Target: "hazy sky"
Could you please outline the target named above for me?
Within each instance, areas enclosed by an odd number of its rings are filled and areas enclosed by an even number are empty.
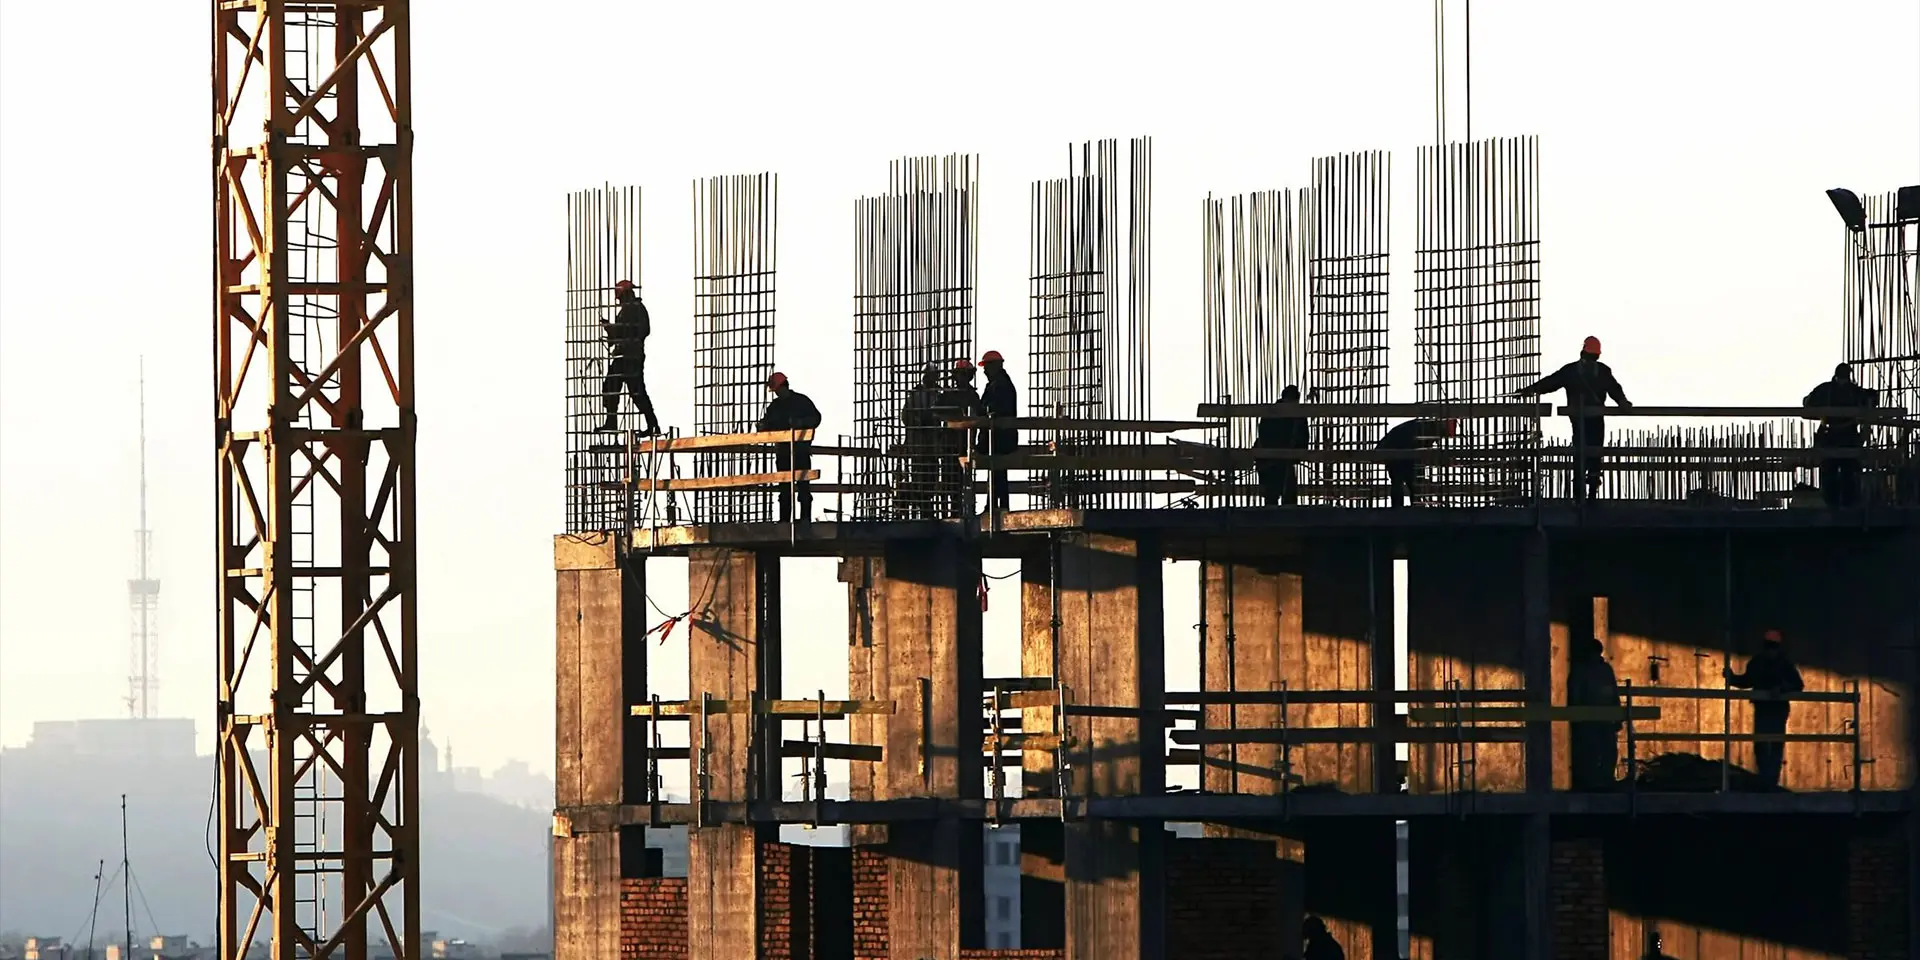
[[[570,3],[555,7],[419,0],[413,10],[422,693],[427,726],[469,766],[518,757],[552,769],[552,536],[561,526],[564,193],[608,181],[646,187],[645,287],[655,326],[653,392],[669,422],[688,424],[691,178],[772,169],[782,176],[778,363],[841,430],[850,422],[852,199],[884,188],[886,161],[908,153],[972,151],[983,156],[980,345],[1005,350],[1024,385],[1027,182],[1064,173],[1067,143],[1094,136],[1155,136],[1155,411],[1180,416],[1198,399],[1199,207],[1205,193],[1304,185],[1310,156],[1364,147],[1395,150],[1395,397],[1411,399],[1413,149],[1433,137],[1430,3],[947,4]],[[128,656],[126,599],[135,511],[135,366],[146,356],[153,513],[162,596],[161,710],[211,717],[214,637],[207,4],[121,2],[91,9],[83,45],[65,7],[0,0],[0,744],[22,743],[35,719],[123,714]],[[1543,136],[1545,338],[1549,362],[1596,333],[1632,396],[1641,403],[1789,403],[1828,373],[1839,349],[1841,232],[1823,189],[1883,190],[1920,180],[1920,5],[1911,0],[1810,5],[1719,2],[1581,4],[1483,0],[1473,5],[1473,132]],[[787,659],[792,690],[844,690],[844,602],[829,562],[790,569],[787,637],[816,645]],[[1013,669],[1016,591],[1008,583],[989,613],[991,669]],[[1194,590],[1185,572],[1168,582],[1170,637],[1188,647]],[[656,654],[662,694],[684,692],[682,633]],[[651,584],[662,608],[684,608],[681,565],[665,562]]]

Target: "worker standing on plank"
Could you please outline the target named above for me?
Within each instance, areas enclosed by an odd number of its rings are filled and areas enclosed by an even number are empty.
[[[998,350],[989,350],[981,357],[980,366],[986,370],[987,384],[980,398],[985,415],[991,418],[1012,418],[1017,416],[1017,390],[1010,376],[1004,369],[1004,358]],[[1018,430],[1011,426],[980,430],[976,436],[975,449],[985,456],[1007,456],[1013,453],[1018,443]],[[1010,492],[1008,488],[1008,470],[996,466],[990,473],[990,502],[993,509],[1003,511],[1010,508]]]
[[[645,339],[650,335],[650,317],[632,282],[623,279],[614,286],[619,307],[611,323],[603,321],[601,325],[609,348],[609,357],[602,389],[605,418],[599,429],[603,432],[617,431],[621,389],[625,387],[646,423],[641,435],[651,436],[660,433],[654,409],[644,381]]]
[[[953,367],[949,387],[941,392],[937,403],[938,421],[943,425],[947,420],[980,416],[983,410],[982,401],[973,384],[977,373],[972,360],[962,357]],[[962,491],[960,457],[968,455],[969,430],[944,428],[938,432],[942,442],[940,454],[940,488],[946,516],[959,516]]]
[[[1581,791],[1612,790],[1615,783],[1615,772],[1618,761],[1618,733],[1622,722],[1616,721],[1575,721],[1570,723],[1570,765],[1573,790]],[[1604,647],[1599,640],[1591,638],[1574,643],[1569,664],[1566,701],[1569,706],[1620,708],[1619,686],[1615,672],[1604,657]]]
[[[1255,469],[1265,506],[1272,507],[1278,505],[1295,506],[1298,502],[1297,461],[1260,459],[1256,461]],[[1305,417],[1263,417],[1258,422],[1254,449],[1304,450],[1309,447],[1308,422]],[[1295,404],[1300,402],[1299,387],[1289,384],[1281,394],[1280,403]]]
[[[1608,365],[1599,361],[1601,346],[1598,338],[1590,336],[1584,340],[1579,358],[1513,395],[1519,398],[1537,396],[1561,389],[1565,389],[1577,460],[1574,481],[1575,497],[1597,497],[1602,477],[1601,450],[1604,444],[1604,415],[1600,412],[1609,397],[1624,409],[1632,406]]]
[[[1861,461],[1851,457],[1827,457],[1819,463],[1820,487],[1823,500],[1828,507],[1855,506],[1859,504],[1861,491]],[[1842,363],[1837,366],[1831,379],[1816,386],[1803,400],[1804,407],[1874,407],[1877,402],[1877,391],[1859,386],[1852,380],[1850,364]],[[1815,449],[1858,450],[1863,446],[1864,434],[1858,422],[1849,418],[1826,418],[1815,433]]]
[[[1417,450],[1430,448],[1441,440],[1453,437],[1457,431],[1457,421],[1426,418],[1409,420],[1398,425],[1385,434],[1376,446],[1377,450]],[[1391,505],[1397,508],[1405,505],[1410,500],[1417,505],[1424,497],[1415,492],[1415,485],[1424,479],[1424,465],[1416,459],[1397,459],[1385,462]]]
[[[1759,653],[1750,659],[1744,671],[1736,674],[1729,668],[1723,668],[1723,676],[1730,687],[1749,689],[1769,697],[1753,700],[1753,732],[1758,735],[1785,735],[1792,703],[1783,696],[1803,691],[1804,687],[1801,675],[1784,650],[1781,633],[1776,630],[1767,630]],[[1784,758],[1785,741],[1758,742],[1754,744],[1756,772],[1762,783],[1769,788],[1778,786]]]
[[[805,395],[792,390],[785,374],[775,371],[766,382],[768,391],[774,394],[756,428],[761,431],[810,430],[818,428],[822,417],[813,402]],[[781,484],[779,520],[785,523],[793,519],[793,503],[796,493],[799,504],[799,522],[810,523],[812,499],[809,480]],[[775,450],[775,466],[778,471],[809,471],[811,467],[811,440],[778,443]]]
[[[905,434],[904,450],[907,462],[907,481],[899,492],[899,502],[908,518],[923,518],[927,515],[939,477],[939,453],[941,446],[942,428],[938,421],[941,390],[937,369],[931,363],[922,370],[919,382],[910,392],[900,414]]]

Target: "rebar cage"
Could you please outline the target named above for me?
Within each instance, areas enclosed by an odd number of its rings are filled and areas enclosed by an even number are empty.
[[[1139,137],[1130,141],[1125,219],[1121,218],[1118,140],[1110,138],[1069,148],[1069,176],[1033,183],[1030,198],[1029,414],[1047,417],[1145,419],[1150,409],[1151,138]],[[1103,483],[1092,472],[1054,472],[1037,500],[1049,507],[1138,507],[1148,503],[1144,471],[1106,471]],[[1057,429],[1036,432],[1035,441],[1065,449],[1102,443],[1143,445],[1145,433]],[[1123,230],[1128,256],[1122,263],[1116,250]]]
[[[875,453],[842,462],[850,468],[843,476],[854,484],[853,519],[946,515],[959,491],[957,472],[939,469],[932,457],[909,454],[937,449],[950,432],[932,423],[915,402],[933,399],[915,394],[930,370],[937,388],[945,388],[958,361],[972,358],[975,348],[975,294],[978,241],[978,160],[972,155],[906,157],[890,164],[888,190],[880,196],[859,198],[855,207],[856,285],[854,308],[854,383],[857,445]]]
[[[1390,156],[1382,151],[1365,151],[1318,158],[1313,161],[1312,212],[1307,242],[1308,306],[1307,362],[1313,400],[1329,403],[1371,404],[1388,402],[1389,324]],[[1324,492],[1312,499],[1330,503],[1343,489],[1367,503],[1380,498],[1373,492],[1383,479],[1383,469],[1376,463],[1328,463],[1314,466]],[[1318,419],[1311,421],[1313,446],[1325,450],[1365,450],[1374,447],[1386,426],[1383,419]]]
[[[693,185],[695,253],[694,306],[695,428],[700,435],[752,432],[767,402],[766,380],[774,370],[777,227],[777,175],[764,173],[705,178]],[[702,523],[767,521],[773,518],[774,491],[766,489],[696,489],[693,521]],[[774,460],[769,452],[699,452],[694,457],[697,478],[737,477],[771,472]]]
[[[637,426],[638,413],[621,393],[612,393],[619,432],[601,432],[608,410],[606,395],[610,358],[602,324],[611,321],[617,307],[614,286],[619,280],[630,280],[642,294],[642,195],[639,186],[607,186],[574,192],[567,197],[566,396],[565,426],[566,530],[571,533],[619,529],[627,519],[621,487],[625,470],[624,430]]]
[[[1516,137],[1423,147],[1418,154],[1418,247],[1416,253],[1416,395],[1419,402],[1495,402],[1507,397],[1540,377],[1540,284],[1539,157],[1537,137]],[[1433,468],[1428,487],[1437,496],[1461,505],[1517,502],[1531,495],[1531,454],[1538,441],[1535,421],[1527,417],[1465,418],[1458,423],[1458,445],[1515,452],[1512,459]]]
[[[1846,233],[1845,248],[1843,352],[1859,385],[1878,390],[1880,405],[1902,408],[1911,416],[1920,405],[1920,308],[1916,308],[1916,289],[1920,289],[1920,186],[1863,197],[1867,221],[1863,233]],[[1901,446],[1915,454],[1911,428],[1869,427],[1868,446]]]
[[[1305,369],[1306,284],[1305,253],[1298,224],[1307,217],[1308,191],[1268,190],[1219,199],[1209,196],[1203,205],[1203,396],[1222,403],[1276,403],[1286,385],[1299,385]],[[1256,439],[1258,420],[1232,417],[1214,431],[1213,442],[1238,449],[1251,446]],[[1250,493],[1229,492],[1212,498],[1219,504],[1251,504],[1259,500]]]

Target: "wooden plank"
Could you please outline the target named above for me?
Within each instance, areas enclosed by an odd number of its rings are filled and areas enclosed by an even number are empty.
[[[1340,703],[1367,704],[1470,703],[1485,702],[1519,703],[1525,699],[1525,691],[1517,689],[1403,690],[1258,690],[1229,692],[1181,692],[1168,694],[1165,702],[1170,705],[1247,704],[1310,703],[1317,704]]]
[[[1284,417],[1367,419],[1384,418],[1527,418],[1550,415],[1552,408],[1551,404],[1514,402],[1477,403],[1379,403],[1375,404],[1253,403],[1199,404],[1196,416],[1215,418],[1251,418]]]
[[[783,740],[781,753],[785,757],[811,758],[823,754],[825,759],[870,762],[883,762],[884,748],[876,745],[841,743],[819,744],[804,740]]]
[[[1791,743],[1851,743],[1854,737],[1849,734],[1769,734],[1702,732],[1665,732],[1641,734],[1636,732],[1633,739],[1640,742],[1701,742],[1724,743],[1780,742]]]
[[[1658,720],[1661,715],[1660,707],[1636,706],[1631,708],[1594,706],[1507,707],[1467,706],[1457,710],[1450,707],[1410,707],[1407,716],[1411,723],[1449,723],[1458,720],[1471,723],[1494,722],[1624,722],[1628,720]]]
[[[1630,688],[1633,699],[1661,698],[1748,701],[1781,700],[1796,702],[1828,702],[1851,703],[1857,699],[1857,694],[1849,692],[1808,691],[1790,694],[1770,694],[1741,689],[1657,687],[1635,685]],[[1622,689],[1623,696],[1628,692],[1626,687]]]
[[[813,429],[800,429],[692,436],[669,438],[656,438],[641,440],[634,445],[637,453],[668,453],[700,450],[714,452],[730,447],[774,445],[800,441],[811,441],[816,433]]]
[[[736,490],[782,485],[790,483],[817,480],[821,474],[817,469],[728,476],[667,479],[641,479],[633,481],[632,488],[639,491]],[[603,488],[619,489],[622,485],[618,481],[601,484]]]
[[[1775,418],[1795,418],[1818,419],[1838,418],[1859,419],[1866,416],[1897,418],[1906,415],[1905,409],[1893,407],[1808,407],[1786,406],[1775,407],[1705,406],[1635,406],[1629,407],[1608,406],[1597,409],[1605,417],[1728,418],[1768,419]],[[1575,413],[1586,414],[1593,412],[1595,408],[1575,408],[1560,405],[1554,412],[1564,417]]]
[[[764,716],[811,718],[824,714],[827,719],[841,719],[854,715],[894,714],[895,706],[892,701],[876,700],[768,700],[758,701],[730,699],[723,700],[715,699],[706,702],[706,712],[710,715],[724,715],[754,713]],[[632,716],[696,717],[702,709],[701,701],[661,701],[656,715],[652,704],[635,705],[630,708]]]
[[[1170,433],[1191,430],[1218,428],[1218,424],[1207,421],[1195,421],[1138,419],[1050,417],[951,418],[944,421],[948,427],[959,429],[1007,429],[1129,433]]]
[[[1526,727],[1491,727],[1375,728],[1371,727],[1207,730],[1172,730],[1169,735],[1173,742],[1181,745],[1240,744],[1374,744],[1407,743],[1437,744],[1444,743],[1522,743],[1526,738]]]

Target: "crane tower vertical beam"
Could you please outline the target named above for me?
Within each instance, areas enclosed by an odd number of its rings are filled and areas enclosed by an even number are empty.
[[[270,939],[273,960],[366,960],[370,943],[387,945],[396,960],[417,960],[419,953],[417,701],[412,346],[409,5],[405,0],[213,0],[212,53],[216,438],[219,498],[220,671],[217,703],[221,960],[244,960],[249,946]]]

